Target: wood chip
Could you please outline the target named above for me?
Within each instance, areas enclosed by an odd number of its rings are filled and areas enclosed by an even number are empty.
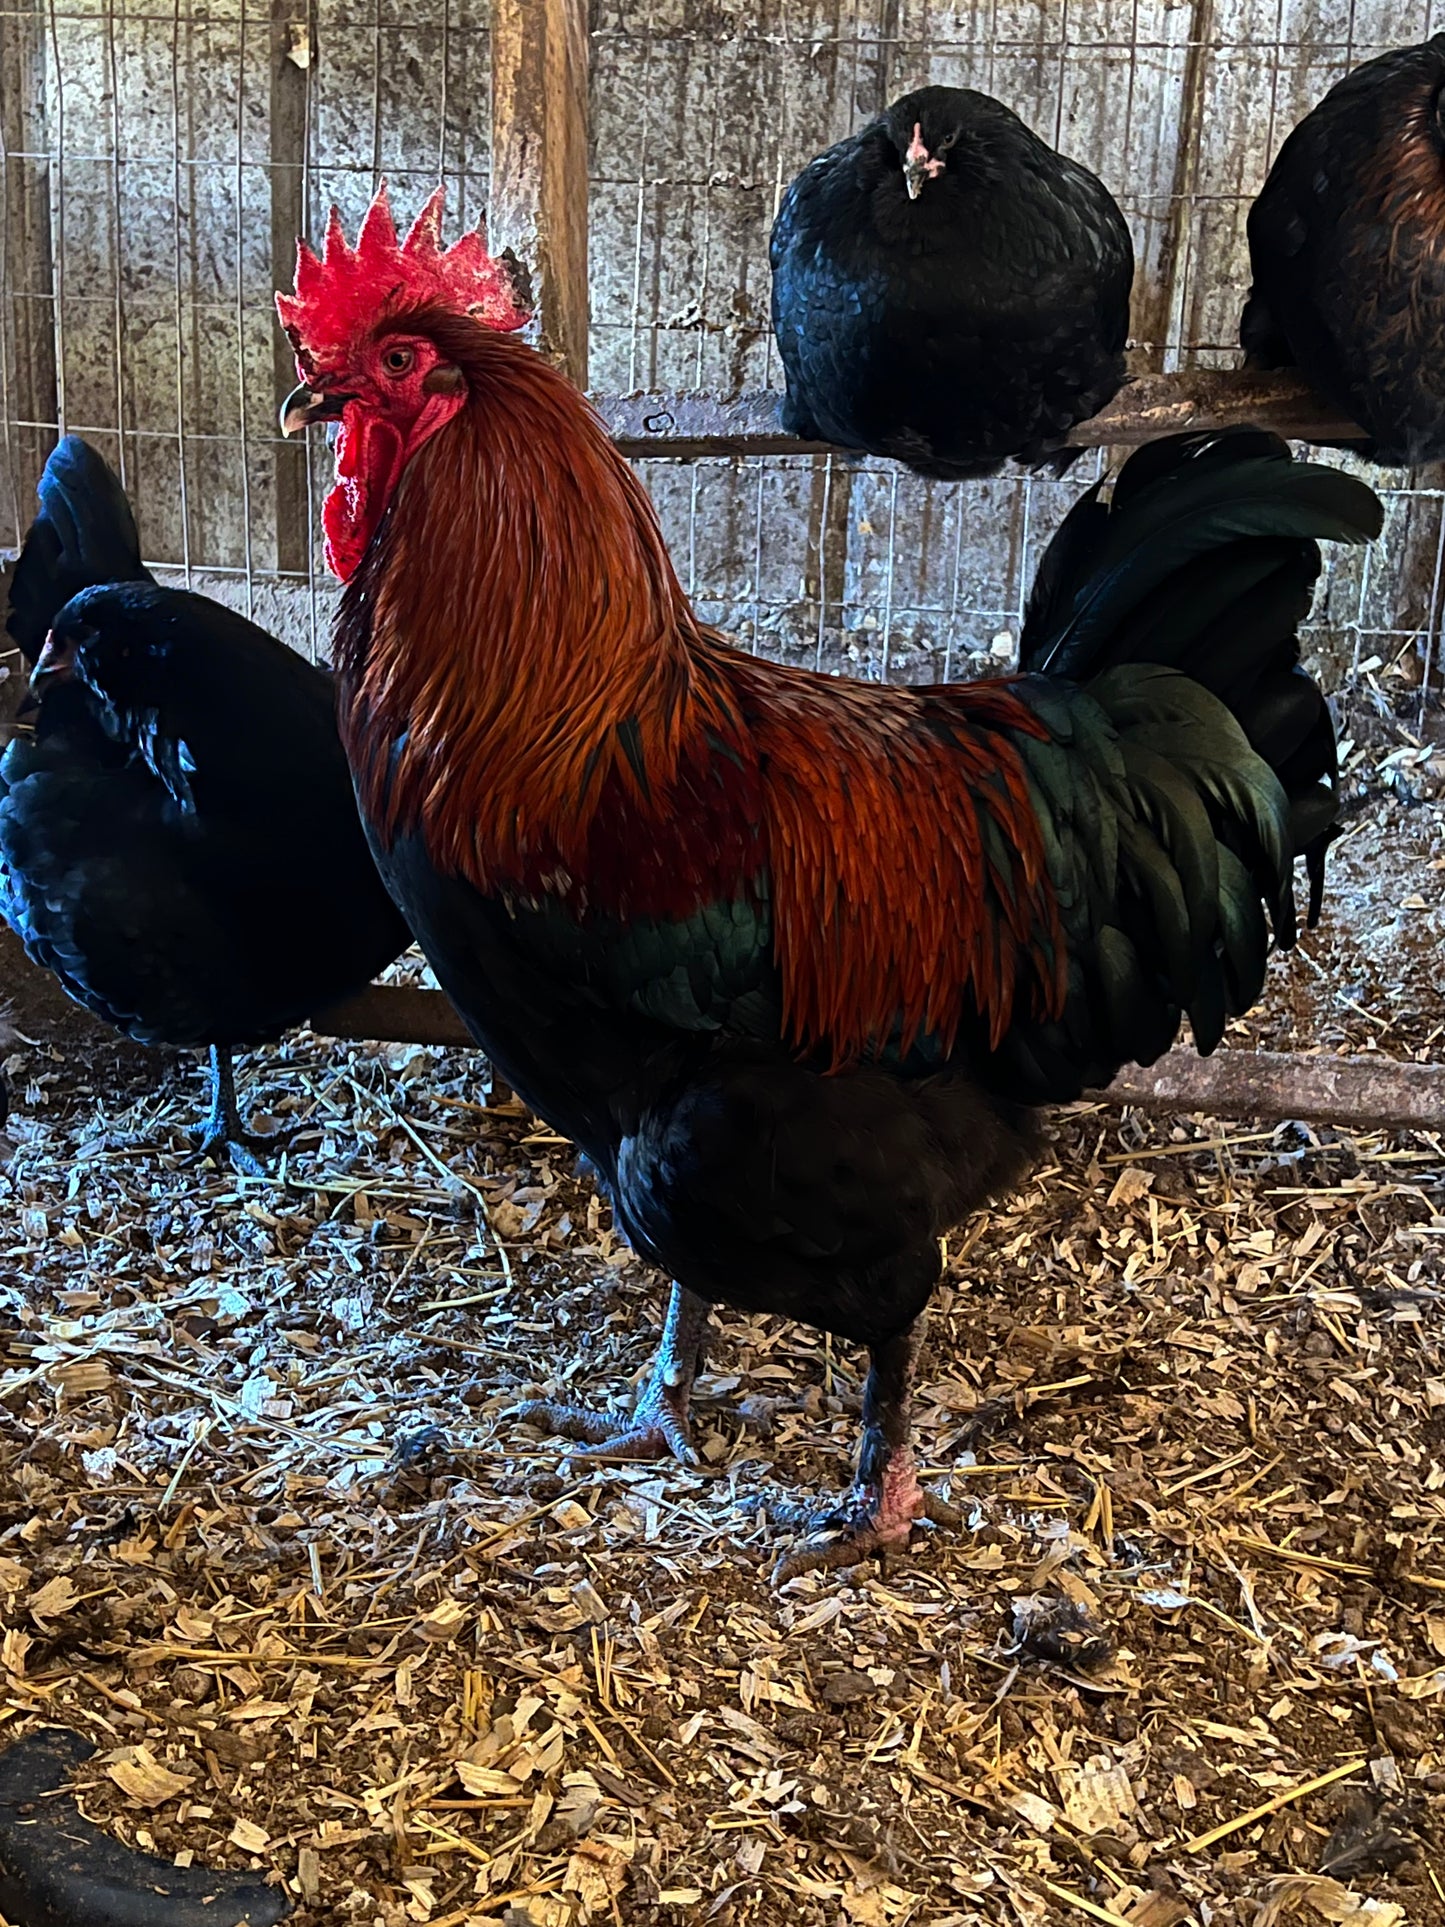
[[[879,1574],[809,1575],[780,1596],[768,1584],[778,1498],[834,1498],[852,1478],[863,1357],[787,1321],[718,1312],[692,1422],[706,1469],[574,1459],[514,1416],[539,1394],[629,1409],[655,1342],[660,1285],[629,1257],[602,1199],[554,1134],[482,1104],[485,1069],[473,1051],[340,1043],[301,1033],[239,1062],[241,1101],[295,1135],[261,1182],[198,1163],[186,1138],[200,1082],[190,1066],[56,1034],[8,1047],[13,1104],[0,1182],[0,1718],[74,1725],[101,1749],[77,1776],[84,1811],[119,1838],[212,1867],[260,1861],[306,1919],[592,1927],[648,1917],[809,1927],[1061,1927],[1068,1922],[1326,1921],[1358,1885],[1351,1927],[1445,1927],[1442,1724],[1445,1701],[1445,1131],[1396,1136],[1129,1114],[1091,1099],[1051,1121],[1050,1163],[951,1237],[914,1404],[921,1472],[967,1516]],[[1445,904],[1445,809],[1366,805],[1332,856],[1331,909],[1227,1046],[1445,1058],[1445,996],[1429,911],[1395,915],[1406,895]],[[1313,1875],[1355,1785],[1401,1806],[1417,1862]],[[1013,1641],[1031,1600],[1099,1625],[1113,1654],[1091,1670],[1062,1643]],[[159,1797],[147,1806],[111,1770],[125,1761]],[[766,1402],[766,1432],[738,1413],[747,1398]]]
[[[172,1771],[161,1763],[145,1745],[127,1748],[121,1756],[110,1761],[105,1769],[109,1777],[131,1801],[147,1809],[155,1808],[179,1797],[193,1783],[190,1773]]]

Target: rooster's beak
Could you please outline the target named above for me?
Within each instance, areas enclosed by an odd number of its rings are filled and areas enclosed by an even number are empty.
[[[46,688],[54,683],[71,679],[74,672],[76,648],[73,640],[57,641],[53,632],[48,633],[41,654],[37,660],[31,674],[29,686],[31,696],[38,699]]]
[[[280,410],[280,426],[283,436],[293,435],[316,423],[339,420],[347,403],[356,398],[350,394],[332,393],[316,390],[302,384],[289,394]]]

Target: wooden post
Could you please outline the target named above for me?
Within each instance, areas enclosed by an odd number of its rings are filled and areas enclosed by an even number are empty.
[[[270,215],[273,274],[277,287],[291,286],[297,239],[308,231],[304,169],[306,150],[309,77],[315,54],[315,23],[311,0],[270,0]],[[309,561],[305,438],[285,442],[278,436],[274,447],[276,569],[285,574],[306,574]],[[296,380],[292,352],[282,329],[272,323],[273,382],[277,396],[285,394]]]
[[[494,254],[509,248],[529,273],[541,350],[560,365],[576,385],[585,390],[588,378],[588,91],[589,57],[588,0],[491,0],[492,117],[491,192],[486,238]]]
[[[34,487],[57,435],[50,425],[58,420],[55,290],[51,216],[51,168],[45,157],[50,145],[46,90],[45,13],[39,0],[22,0],[6,16],[0,42],[0,297],[9,309],[0,332],[0,353],[6,353],[5,384],[12,418],[42,425],[15,430],[8,448],[13,470],[0,481],[0,531],[13,519],[15,540],[18,544],[35,511]]]
[[[1210,53],[1214,22],[1213,0],[1192,0],[1190,33],[1183,77],[1178,143],[1157,282],[1142,275],[1136,278],[1133,302],[1133,334],[1149,345],[1148,361],[1152,372],[1177,370],[1184,337],[1184,305],[1188,291],[1188,272],[1192,238],[1190,228],[1198,176],[1206,84],[1211,71]]]

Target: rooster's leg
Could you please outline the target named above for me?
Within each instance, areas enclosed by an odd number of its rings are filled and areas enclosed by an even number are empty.
[[[811,1531],[832,1530],[843,1535],[826,1545],[808,1547],[779,1557],[772,1577],[777,1585],[810,1570],[847,1568],[907,1547],[915,1524],[922,1518],[941,1526],[958,1526],[960,1514],[920,1485],[910,1442],[912,1388],[926,1323],[926,1313],[904,1332],[871,1350],[869,1371],[863,1394],[863,1431],[854,1486],[842,1506],[819,1513],[797,1507],[777,1508],[774,1515],[781,1523],[802,1526]]]
[[[262,1176],[265,1170],[256,1152],[267,1147],[267,1140],[251,1136],[243,1129],[237,1104],[231,1049],[214,1043],[210,1048],[211,1101],[207,1118],[197,1134],[199,1149],[220,1164],[226,1156],[237,1171],[247,1175]]]
[[[673,1457],[687,1464],[698,1463],[689,1435],[688,1408],[693,1383],[701,1358],[709,1307],[707,1302],[674,1282],[659,1350],[643,1394],[631,1414],[601,1413],[555,1401],[529,1401],[519,1408],[519,1416],[541,1429],[585,1442],[584,1455],[645,1461]]]

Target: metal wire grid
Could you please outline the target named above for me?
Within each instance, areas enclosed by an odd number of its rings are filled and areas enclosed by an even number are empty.
[[[416,204],[443,174],[455,219],[482,219],[488,183],[486,0],[428,0],[425,8],[362,16],[339,0],[176,0],[166,6],[19,0],[0,9],[4,300],[0,300],[0,419],[6,475],[0,487],[0,543],[26,524],[36,467],[59,425],[88,435],[118,468],[139,512],[148,560],[233,601],[307,646],[324,640],[327,584],[319,573],[312,480],[301,452],[279,442],[274,415],[285,363],[271,300],[298,228],[318,229],[333,198],[354,224],[384,170],[402,207]],[[20,345],[44,333],[50,365],[21,367]]]
[[[854,130],[900,93],[928,81],[976,85],[996,94],[1112,185],[1131,223],[1140,265],[1134,325],[1136,366],[1233,365],[1248,274],[1244,218],[1280,140],[1333,81],[1362,59],[1435,30],[1430,5],[1286,4],[1286,0],[1021,4],[848,1],[826,17],[791,0],[697,17],[673,0],[627,3],[600,12],[594,32],[594,228],[632,229],[632,253],[596,270],[592,362],[599,387],[727,390],[779,382],[767,320],[766,234],[782,187],[815,151]],[[829,465],[801,480],[794,465],[764,460],[718,468],[655,464],[648,469],[689,588],[709,616],[761,648],[855,672],[912,679],[957,673],[965,655],[1008,654],[1042,544],[1096,464],[1082,461],[1063,485],[1018,476],[989,485],[923,483],[888,464]],[[1390,538],[1375,558],[1337,557],[1317,617],[1320,640],[1337,675],[1379,657],[1389,662],[1439,627],[1441,492],[1413,477],[1374,475],[1387,497]]]
[[[354,224],[382,170],[406,211],[443,175],[455,217],[483,215],[487,189],[488,53],[485,0],[150,0],[0,0],[4,175],[0,175],[0,397],[6,482],[0,489],[0,542],[24,526],[36,459],[59,423],[95,436],[137,499],[149,554],[314,647],[324,640],[327,596],[314,535],[321,466],[305,472],[273,430],[280,367],[270,303],[292,209],[315,233],[332,198]],[[767,320],[766,236],[780,191],[797,167],[909,86],[935,80],[982,85],[1110,181],[1130,218],[1141,263],[1134,326],[1142,366],[1230,361],[1247,275],[1243,217],[1283,133],[1351,64],[1435,28],[1426,0],[1026,0],[599,0],[593,15],[593,385],[727,391],[778,381]],[[969,654],[1007,654],[1042,542],[1096,465],[1082,462],[1064,484],[1016,476],[985,484],[927,484],[890,466],[785,459],[644,465],[685,581],[704,613],[758,648],[859,673],[912,679],[958,672]],[[1442,491],[1385,476],[1390,535],[1376,560],[1339,560],[1319,619],[1338,667],[1396,655],[1438,628],[1442,567]],[[16,347],[47,331],[54,343],[50,405]]]

